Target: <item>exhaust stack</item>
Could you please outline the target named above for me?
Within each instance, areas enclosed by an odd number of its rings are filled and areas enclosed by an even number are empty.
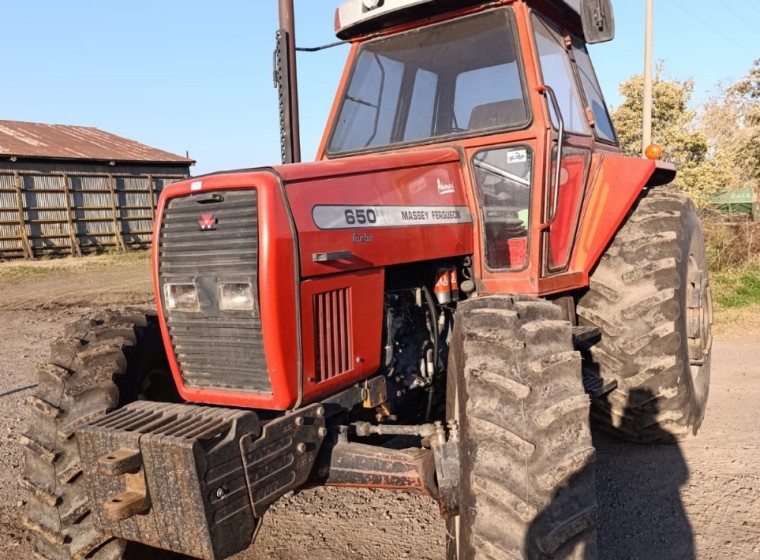
[[[277,41],[274,59],[274,70],[275,86],[278,90],[280,118],[281,150],[282,164],[301,162],[297,76],[295,19],[293,0],[279,0],[279,12],[280,28],[277,32]]]

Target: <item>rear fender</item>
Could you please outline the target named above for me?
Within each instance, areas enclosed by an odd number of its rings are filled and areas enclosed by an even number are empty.
[[[583,275],[583,283],[587,286],[589,274],[620,227],[628,213],[645,188],[663,185],[672,181],[676,174],[675,167],[671,164],[658,161],[614,155],[603,155],[593,178],[581,219],[576,246],[571,263],[571,269],[581,271]]]

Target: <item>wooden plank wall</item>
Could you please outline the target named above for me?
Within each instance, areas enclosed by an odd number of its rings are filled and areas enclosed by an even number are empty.
[[[158,196],[165,186],[175,181],[183,179],[188,175],[159,174],[147,175],[75,172],[60,172],[8,171],[0,170],[0,259],[24,258],[32,259],[44,256],[79,255],[108,250],[124,250],[149,247]]]

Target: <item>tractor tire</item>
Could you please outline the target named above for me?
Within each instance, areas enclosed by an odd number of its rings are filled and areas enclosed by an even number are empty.
[[[591,275],[589,289],[579,300],[577,310],[580,324],[597,326],[601,331],[601,341],[587,348],[591,365],[601,377],[617,380],[618,388],[604,399],[596,400],[591,414],[604,429],[630,441],[646,443],[657,442],[672,442],[697,433],[705,414],[710,379],[712,307],[703,234],[693,203],[688,197],[671,192],[649,191],[634,208]]]
[[[34,549],[39,557],[52,560],[67,560],[85,558],[112,560],[128,557],[127,542],[99,533],[92,522],[75,435],[77,428],[140,397],[158,396],[174,400],[178,398],[177,392],[166,391],[166,383],[156,382],[169,371],[156,317],[139,312],[115,312],[109,311],[74,322],[66,328],[63,336],[52,343],[49,362],[38,367],[38,384],[34,394],[27,401],[30,411],[30,424],[20,441],[25,447],[25,466],[19,482],[27,494],[24,522],[35,536]]]
[[[450,350],[447,384],[447,418],[458,420],[460,428],[460,461],[459,516],[447,520],[447,559],[452,560],[596,559],[597,509],[594,466],[595,456],[589,425],[589,398],[584,392],[581,376],[581,356],[573,350],[571,325],[562,319],[562,309],[544,300],[518,296],[488,296],[460,303]]]

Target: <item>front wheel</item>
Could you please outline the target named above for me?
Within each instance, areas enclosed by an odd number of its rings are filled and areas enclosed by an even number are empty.
[[[492,559],[595,559],[597,508],[594,483],[594,451],[589,430],[589,400],[582,387],[580,355],[573,350],[570,324],[562,320],[562,310],[547,301],[523,297],[491,296],[460,303],[450,351],[447,396],[447,416],[460,422],[460,515],[448,521],[447,559],[451,560]]]
[[[38,386],[29,401],[31,416],[29,427],[22,438],[25,449],[25,465],[20,482],[27,495],[25,522],[35,536],[34,549],[38,557],[51,560],[71,560],[77,558],[112,560],[123,558],[145,558],[145,546],[131,554],[125,541],[101,534],[93,524],[74,430],[138,398],[162,397],[172,401],[178,398],[173,386],[160,380],[168,375],[168,368],[156,316],[135,312],[106,312],[79,321],[67,327],[64,336],[52,343],[49,362],[41,365],[38,372]],[[157,551],[149,557],[158,558],[162,553]]]

